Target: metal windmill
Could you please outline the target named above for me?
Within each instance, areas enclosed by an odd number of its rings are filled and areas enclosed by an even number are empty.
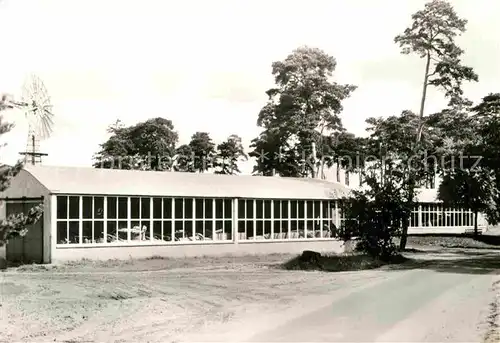
[[[21,102],[12,102],[16,107],[24,110],[26,118],[28,122],[28,136],[26,150],[19,153],[25,156],[25,163],[29,162],[34,165],[41,162],[42,156],[47,156],[48,154],[40,152],[40,141],[48,138],[52,132],[53,120],[52,106],[50,102],[50,97],[44,84],[36,75],[32,74],[27,79],[23,86],[21,98]]]

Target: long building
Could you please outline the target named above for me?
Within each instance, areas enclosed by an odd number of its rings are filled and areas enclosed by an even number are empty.
[[[430,178],[417,189],[417,205],[413,211],[410,223],[409,234],[454,234],[471,233],[474,229],[474,215],[470,210],[461,208],[453,208],[445,207],[438,198],[438,187],[441,181],[438,175]],[[340,168],[338,171],[335,167],[323,169],[320,178],[323,180],[338,183],[343,185],[350,189],[362,189],[364,185],[359,173],[349,173]],[[478,214],[478,231],[481,232],[485,231],[488,225],[484,215]]]
[[[6,246],[4,254],[9,261],[45,263],[85,258],[94,259],[125,259],[132,257],[173,256],[171,257],[236,254],[281,253],[297,253],[309,249],[318,251],[343,252],[343,243],[333,238],[332,230],[342,224],[338,200],[349,193],[349,188],[339,183],[310,179],[204,174],[67,167],[28,166],[13,178],[9,188],[1,194],[3,218],[13,213],[25,212],[38,203],[44,203],[44,218],[30,229],[25,237],[13,239]]]
[[[11,240],[0,252],[9,261],[45,263],[85,258],[94,259],[121,259],[160,256],[168,257],[239,254],[280,253],[298,253],[304,250],[338,253],[344,251],[344,244],[334,238],[334,230],[342,225],[344,219],[340,210],[340,199],[348,195],[356,186],[356,175],[339,174],[345,178],[332,180],[337,174],[335,170],[325,175],[326,180],[241,175],[237,176],[172,172],[162,172],[71,167],[28,166],[11,180],[11,186],[0,195],[0,219],[14,213],[25,212],[41,202],[44,208],[43,219],[30,228],[26,236]],[[411,219],[410,233],[461,233],[473,230],[475,217],[469,210],[444,208],[436,199],[436,189],[422,189]]]

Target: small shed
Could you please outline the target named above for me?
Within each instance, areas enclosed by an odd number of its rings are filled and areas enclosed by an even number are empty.
[[[50,166],[26,166],[11,182],[11,186],[1,194],[1,216],[28,210],[37,203],[43,202],[44,214],[42,220],[31,228],[25,237],[12,240],[5,248],[6,259],[28,262],[47,263],[63,260],[86,258],[99,259],[159,256],[194,256],[198,255],[297,252],[307,249],[335,252],[341,251],[341,243],[333,239],[333,230],[340,225],[341,218],[337,200],[349,194],[350,189],[338,183],[306,178],[291,178],[239,175],[228,175],[87,168]]]

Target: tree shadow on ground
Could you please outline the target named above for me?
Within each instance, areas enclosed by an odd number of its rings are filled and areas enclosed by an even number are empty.
[[[443,273],[466,274],[488,274],[496,272],[500,272],[500,253],[474,253],[464,252],[466,253],[457,252],[455,256],[443,258],[430,258],[422,259],[409,257],[409,258],[406,262],[399,264],[393,264],[384,266],[383,269],[390,271],[396,271],[418,269],[428,269]]]
[[[328,255],[322,256],[318,253],[312,253],[317,255],[312,259],[304,258],[304,253],[289,260],[282,264],[274,266],[279,269],[292,270],[333,272],[352,271],[359,271],[373,269],[385,271],[396,271],[426,269],[444,273],[467,274],[487,274],[496,272],[500,272],[500,252],[492,250],[488,251],[483,250],[443,248],[439,250],[427,251],[412,249],[400,255],[396,255],[389,261],[383,261],[361,253],[353,253],[338,255]]]
[[[479,235],[478,237],[474,238],[474,240],[493,246],[500,248],[500,236],[496,235],[486,235],[482,234],[484,235]]]

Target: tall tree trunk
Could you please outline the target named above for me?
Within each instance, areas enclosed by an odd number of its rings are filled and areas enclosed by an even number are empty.
[[[317,176],[316,169],[316,146],[315,142],[312,142],[311,146],[312,150],[312,162],[311,171],[312,177],[314,180]]]
[[[419,124],[419,130],[417,134],[417,143],[420,143],[423,127],[423,121],[425,105],[427,91],[429,74],[430,65],[431,57],[430,59],[430,54],[428,51],[426,59],[426,64],[424,78],[422,93],[421,101],[420,105],[419,116],[420,123]]]
[[[341,182],[340,177],[340,164],[337,158],[336,169],[336,180],[337,182]]]
[[[426,61],[425,71],[423,84],[422,95],[420,104],[419,117],[419,122],[416,140],[416,144],[412,150],[413,154],[417,152],[418,147],[421,140],[423,128],[423,123],[425,104],[428,84],[430,64],[431,59],[430,56],[430,52],[427,52]],[[413,198],[415,194],[416,179],[415,174],[413,170],[413,166],[409,166],[409,195],[408,204],[413,203]],[[402,233],[399,247],[402,252],[406,248],[408,232],[409,222],[409,217],[407,221],[406,219],[403,224]]]

